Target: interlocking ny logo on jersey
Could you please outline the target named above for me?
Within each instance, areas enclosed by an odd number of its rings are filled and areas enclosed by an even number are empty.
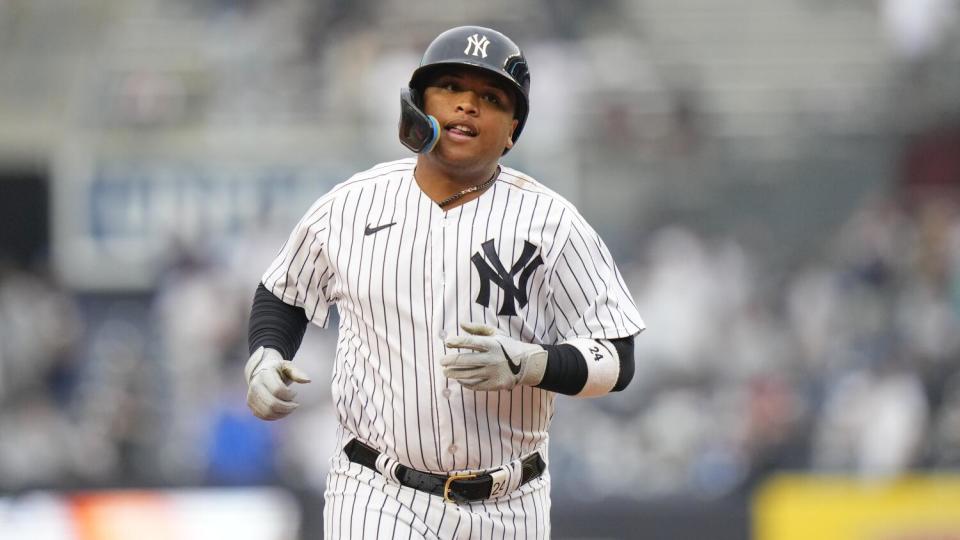
[[[475,33],[469,37],[466,49],[464,50],[464,54],[469,54],[475,56],[481,56],[485,59],[487,56],[486,49],[490,42],[487,37]]]
[[[475,302],[489,308],[490,298],[490,283],[492,282],[503,290],[503,299],[498,314],[502,316],[516,316],[516,303],[522,308],[526,306],[528,302],[526,290],[528,281],[537,267],[543,264],[542,258],[539,254],[533,259],[534,254],[537,250],[536,246],[525,240],[523,250],[519,258],[507,272],[495,249],[493,238],[484,242],[481,246],[486,258],[477,251],[470,259],[476,268],[480,278],[480,289]],[[515,285],[514,278],[519,273],[519,282]]]

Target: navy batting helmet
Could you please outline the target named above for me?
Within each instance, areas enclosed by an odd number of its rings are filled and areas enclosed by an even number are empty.
[[[519,122],[511,138],[516,142],[524,126],[529,110],[529,98],[530,76],[527,62],[521,50],[510,38],[495,30],[478,26],[462,26],[445,31],[432,41],[425,51],[419,67],[412,74],[408,89],[404,89],[401,95],[400,139],[407,147],[416,152],[429,152],[435,144],[439,131],[436,120],[424,114],[422,99],[424,89],[433,74],[446,67],[465,66],[480,69],[497,76],[516,95],[515,117]]]

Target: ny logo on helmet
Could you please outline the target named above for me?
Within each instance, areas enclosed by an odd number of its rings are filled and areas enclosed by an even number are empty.
[[[475,56],[481,56],[486,59],[487,55],[486,49],[490,42],[486,36],[482,36],[476,33],[469,37],[466,49],[464,50],[464,54],[469,54]]]
[[[525,240],[523,250],[519,258],[512,266],[509,271],[506,270],[495,249],[493,238],[482,243],[483,252],[490,264],[485,261],[483,256],[478,251],[470,258],[476,268],[480,278],[480,289],[475,302],[489,308],[490,300],[490,285],[491,281],[503,290],[502,302],[498,314],[502,316],[516,316],[516,302],[522,308],[528,304],[527,291],[527,284],[534,271],[544,262],[539,254],[533,259],[534,254],[537,250],[536,246]],[[514,284],[514,278],[519,272],[519,284]]]

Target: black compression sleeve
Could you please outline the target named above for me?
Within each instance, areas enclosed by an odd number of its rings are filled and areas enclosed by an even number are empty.
[[[587,364],[581,353],[576,347],[566,344],[544,346],[548,353],[548,359],[543,379],[537,387],[546,390],[568,395],[576,395],[582,390],[587,380]],[[620,363],[620,370],[618,379],[612,391],[621,391],[628,385],[634,374],[635,369],[633,351],[633,336],[610,340],[616,349]]]
[[[284,359],[292,359],[301,345],[308,321],[304,309],[286,304],[272,293],[261,283],[255,293],[249,322],[248,335],[249,353],[251,354],[261,346],[273,348],[279,351]]]
[[[620,360],[620,369],[617,381],[611,392],[617,392],[623,390],[631,381],[634,375],[635,370],[634,349],[634,339],[632,335],[631,337],[610,340],[616,349]]]

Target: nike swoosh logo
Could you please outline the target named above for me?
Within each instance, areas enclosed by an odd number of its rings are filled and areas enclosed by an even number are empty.
[[[515,375],[519,374],[521,367],[519,363],[515,363],[506,351],[501,343],[501,349],[503,353],[507,360],[508,366],[511,372]]]
[[[387,228],[392,226],[396,224],[395,222],[375,227],[372,227],[368,224],[366,225],[364,233],[367,236],[371,235],[379,231]]]

